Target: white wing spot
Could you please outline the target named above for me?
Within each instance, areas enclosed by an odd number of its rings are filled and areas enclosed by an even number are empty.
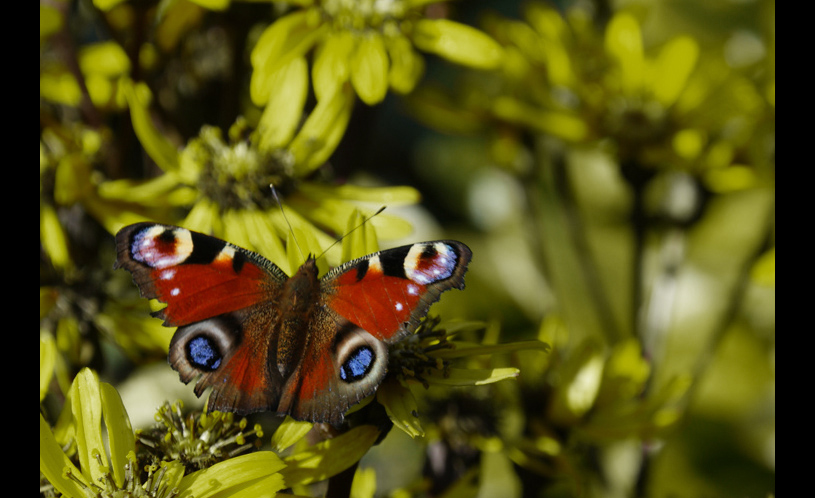
[[[216,258],[217,261],[229,262],[233,260],[235,256],[235,248],[229,245],[225,245]]]
[[[368,260],[368,271],[371,272],[381,273],[383,272],[380,259],[378,255],[375,255]]]
[[[180,289],[176,287],[177,288],[173,288],[170,293],[172,297],[173,296],[178,296],[180,293]]]

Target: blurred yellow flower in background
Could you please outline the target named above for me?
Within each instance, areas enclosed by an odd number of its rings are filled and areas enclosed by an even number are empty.
[[[277,102],[301,101],[307,91],[308,80],[306,54],[313,49],[315,53],[311,76],[317,101],[330,98],[349,80],[355,92],[365,104],[371,105],[382,102],[389,87],[399,93],[408,93],[414,88],[424,69],[424,62],[417,50],[433,53],[453,62],[480,69],[492,69],[499,65],[503,51],[489,36],[469,26],[445,19],[431,19],[423,16],[428,0],[358,1],[336,0],[307,0],[295,3],[302,7],[277,20],[263,32],[251,54],[252,67],[251,96],[255,104],[276,107]]]
[[[217,236],[243,247],[262,253],[272,261],[287,261],[284,243],[293,233],[305,245],[313,238],[312,248],[327,247],[348,229],[347,221],[357,209],[369,215],[383,205],[395,206],[417,202],[419,194],[411,187],[368,187],[334,184],[312,178],[315,169],[323,164],[336,146],[349,116],[348,90],[341,90],[345,104],[332,100],[320,102],[292,139],[279,147],[264,147],[265,136],[249,128],[245,120],[240,119],[229,129],[227,142],[218,128],[206,126],[179,152],[157,131],[147,115],[149,92],[142,86],[128,92],[134,127],[146,150],[164,171],[160,177],[145,181],[121,180],[107,182],[100,186],[99,194],[107,199],[126,199],[147,206],[173,207],[186,213],[183,218],[158,220],[179,224],[190,229]],[[407,222],[396,216],[384,213],[370,221],[384,238],[404,237],[411,229]],[[118,212],[110,210],[108,226],[114,231],[125,224],[117,221]]]

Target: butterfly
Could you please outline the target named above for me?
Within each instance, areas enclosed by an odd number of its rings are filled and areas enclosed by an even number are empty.
[[[154,313],[169,327],[178,327],[171,341],[168,360],[185,384],[198,379],[193,392],[200,397],[210,387],[208,409],[246,414],[265,410],[289,415],[296,419],[340,425],[347,409],[375,392],[387,372],[388,346],[412,334],[442,292],[452,288],[464,289],[464,275],[472,255],[465,243],[449,240],[431,241],[380,251],[338,266],[319,278],[315,257],[310,255],[291,278],[263,256],[219,239],[179,227],[152,223],[140,223],[124,227],[116,235],[117,259],[114,267],[129,270],[143,297],[158,299],[168,306]]]

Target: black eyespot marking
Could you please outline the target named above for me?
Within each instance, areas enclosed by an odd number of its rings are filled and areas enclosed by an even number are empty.
[[[370,372],[375,362],[376,356],[374,351],[368,346],[360,346],[349,355],[347,359],[340,367],[340,376],[342,380],[349,383],[361,380]]]
[[[176,242],[176,237],[173,229],[164,229],[161,233],[157,238],[160,242],[169,244]]]
[[[214,371],[221,365],[222,355],[218,348],[216,343],[206,336],[201,335],[192,339],[187,343],[186,348],[187,357],[190,363],[196,368],[207,371]]]
[[[431,259],[437,256],[438,252],[433,244],[428,244],[424,246],[423,251],[420,256],[421,259]]]

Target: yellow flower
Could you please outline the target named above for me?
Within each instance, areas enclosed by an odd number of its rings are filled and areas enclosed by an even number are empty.
[[[83,78],[82,87],[72,72],[61,63],[52,61],[45,62],[40,71],[40,96],[47,101],[79,108],[85,92],[94,107],[100,109],[121,110],[126,106],[122,91],[123,84],[127,81],[130,70],[130,61],[121,46],[114,42],[100,42],[82,47],[78,54],[78,66]]]
[[[423,72],[425,62],[415,49],[436,54],[451,61],[479,69],[493,69],[500,61],[503,51],[490,37],[471,27],[444,19],[428,19],[422,14],[428,0],[360,1],[334,0],[306,0],[296,3],[302,7],[277,20],[264,31],[253,50],[251,60],[254,70],[251,83],[252,101],[258,105],[273,105],[278,101],[301,101],[306,94],[308,78],[305,55],[314,49],[315,57],[312,69],[313,88],[318,100],[330,98],[347,82],[351,83],[355,92],[365,104],[373,105],[383,100],[389,87],[400,93],[412,91]]]
[[[278,472],[287,465],[273,452],[265,451],[238,456],[185,475],[185,466],[180,460],[166,460],[155,463],[138,461],[136,454],[136,438],[118,392],[111,385],[101,382],[93,370],[83,369],[73,382],[64,411],[70,421],[54,432],[40,413],[40,471],[48,482],[60,493],[67,497],[82,498],[89,496],[119,496],[124,492],[134,496],[161,496],[192,495],[203,498],[241,492],[245,496],[252,496],[260,490],[271,494],[286,487],[283,476]],[[215,434],[208,434],[211,447],[216,447]],[[63,447],[72,448],[68,453],[63,452]]]
[[[278,124],[273,134],[266,127],[265,118],[261,118],[258,130],[251,130],[241,118],[230,129],[226,141],[219,129],[207,126],[179,152],[155,129],[148,115],[149,92],[142,86],[127,91],[135,130],[147,152],[165,172],[161,177],[143,182],[124,180],[107,182],[99,187],[100,195],[109,200],[127,199],[147,207],[172,206],[186,211],[185,219],[170,220],[187,228],[217,236],[248,249],[258,251],[276,263],[288,260],[283,243],[293,234],[301,244],[307,244],[314,248],[326,247],[347,230],[347,220],[358,210],[369,215],[384,204],[391,206],[416,202],[420,196],[414,189],[407,187],[359,187],[348,184],[336,185],[311,179],[315,170],[324,163],[339,141],[350,113],[348,89],[341,90],[331,99],[321,101],[293,137],[291,129],[283,130]],[[385,213],[370,221],[384,238],[402,237],[410,231],[410,225],[398,217]]]
[[[504,145],[509,129],[555,136],[570,144],[607,144],[621,161],[636,161],[648,168],[672,168],[699,175],[717,190],[748,185],[761,180],[737,162],[739,151],[747,148],[766,113],[766,103],[753,83],[710,54],[701,54],[698,42],[689,36],[676,36],[653,50],[645,46],[638,20],[628,11],[615,12],[602,33],[597,31],[592,19],[577,8],[564,15],[547,5],[533,3],[525,6],[525,22],[491,17],[484,28],[502,45],[506,54],[500,71],[491,78],[469,78],[452,100],[428,88],[413,110],[428,122],[453,131],[478,131],[492,125],[497,127],[497,151],[515,150]],[[715,182],[726,168],[727,180]],[[460,102],[467,115],[455,109]]]

